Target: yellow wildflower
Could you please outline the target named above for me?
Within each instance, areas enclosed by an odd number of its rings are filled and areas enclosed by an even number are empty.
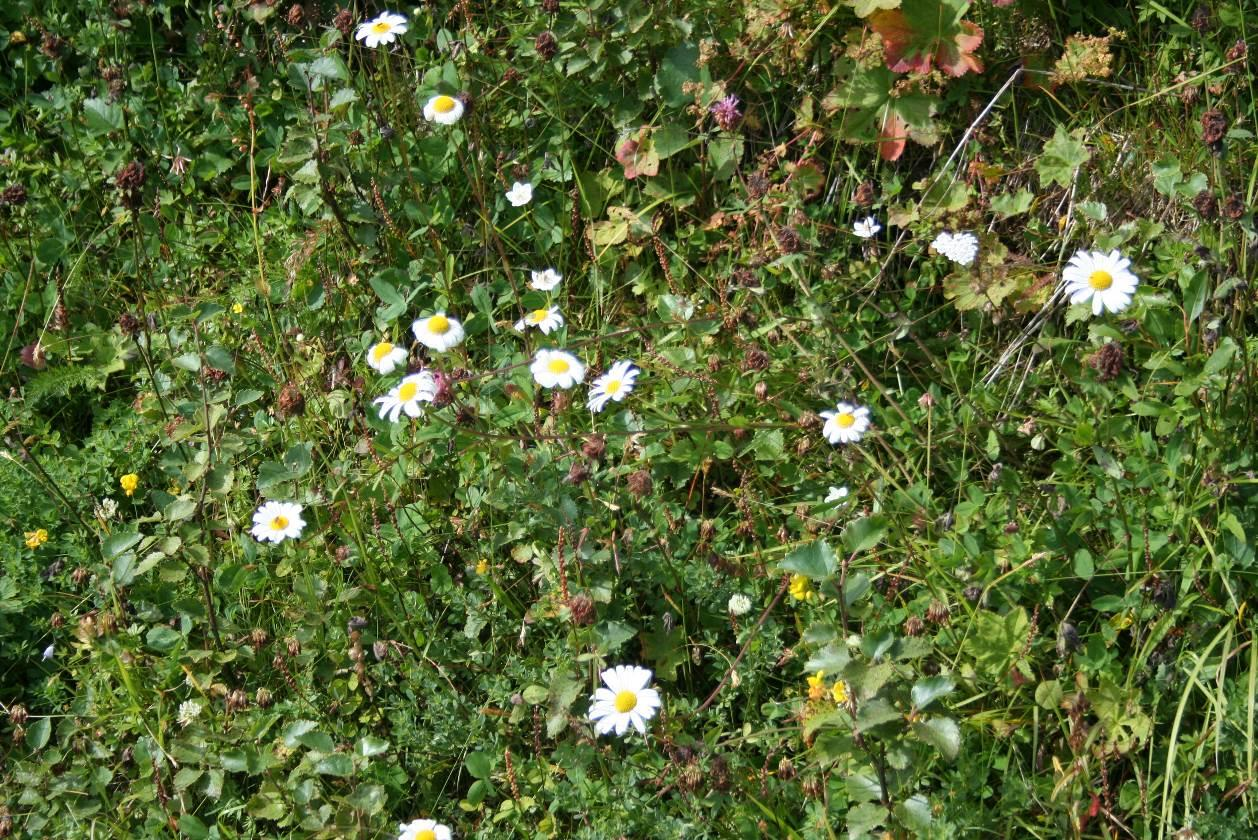
[[[850,698],[849,688],[846,682],[842,680],[838,680],[833,686],[831,690],[831,696],[836,704],[846,704]]]
[[[41,528],[30,532],[25,532],[26,542],[27,548],[36,549],[44,543],[48,541],[49,537],[47,530]]]
[[[820,700],[825,694],[824,677],[825,671],[818,671],[815,675],[807,677],[808,691],[808,696],[809,700]]]
[[[233,314],[239,315],[244,312],[244,308],[242,304],[237,302],[232,305],[231,310]]]
[[[477,563],[475,569],[476,574],[483,576],[489,571],[489,563],[487,559],[481,558]]]
[[[795,600],[805,601],[815,597],[815,593],[812,588],[811,581],[806,576],[799,574],[794,574],[791,579],[789,588],[790,594]]]
[[[133,473],[129,473],[122,476],[119,481],[122,489],[128,497],[133,495],[138,486],[139,479],[137,474]]]

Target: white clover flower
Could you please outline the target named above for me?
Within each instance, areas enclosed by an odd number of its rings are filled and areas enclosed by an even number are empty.
[[[435,352],[445,352],[459,345],[465,337],[464,329],[459,321],[448,316],[443,312],[438,312],[433,315],[413,321],[412,329],[418,341]]]
[[[397,346],[386,340],[373,345],[367,352],[367,364],[380,373],[386,375],[407,362],[408,354],[404,348]]]
[[[830,486],[829,491],[823,502],[828,503],[838,502],[846,499],[850,493],[849,489],[845,486]]]
[[[112,497],[105,497],[98,502],[94,510],[94,514],[100,519],[107,521],[111,520],[117,515],[118,509],[118,504]]]
[[[286,539],[298,539],[306,523],[301,517],[302,506],[292,502],[267,501],[259,507],[253,516],[252,536],[261,541],[268,541],[277,544]]]
[[[606,373],[596,378],[591,385],[587,406],[593,412],[600,412],[610,400],[621,401],[634,390],[636,377],[642,372],[631,361],[621,360],[614,363]]]
[[[533,188],[530,183],[522,182],[513,182],[511,189],[506,192],[506,198],[512,206],[519,207],[525,206],[531,202],[533,195]]]
[[[406,824],[400,824],[397,840],[452,840],[451,828],[430,819],[418,819]]]
[[[601,677],[605,687],[598,688],[592,697],[588,715],[595,724],[596,734],[603,735],[615,730],[616,735],[622,736],[631,724],[641,734],[646,735],[646,724],[655,714],[661,703],[658,691],[648,687],[652,677],[652,671],[641,667],[621,665],[602,672]]]
[[[460,119],[464,112],[464,105],[462,101],[448,95],[441,94],[431,97],[423,107],[423,114],[426,120],[443,125],[452,125]]]
[[[540,349],[529,368],[537,384],[546,388],[570,388],[584,380],[585,370],[584,364],[575,356],[562,350],[554,349]]]
[[[727,605],[727,609],[730,614],[737,617],[747,614],[752,609],[752,601],[748,596],[742,593],[736,593],[729,598]]]
[[[531,274],[530,287],[536,290],[545,291],[551,291],[557,287],[562,280],[562,275],[552,268],[548,268],[543,271],[531,270]]]
[[[423,412],[422,402],[433,402],[437,393],[437,383],[432,373],[427,370],[422,370],[417,373],[404,377],[398,385],[386,394],[373,400],[374,404],[379,405],[379,416],[391,422],[397,422],[402,412],[413,418],[421,416]]]
[[[177,713],[177,721],[182,727],[186,727],[199,717],[203,709],[201,704],[192,700],[188,700],[179,705]]]
[[[952,261],[964,266],[970,265],[978,254],[978,238],[970,232],[953,233],[945,231],[940,233],[930,245],[937,251]]]
[[[826,421],[822,430],[823,436],[832,444],[858,442],[870,426],[869,408],[840,402],[833,411],[824,411],[819,414]]]
[[[1107,254],[1097,251],[1079,251],[1071,259],[1063,271],[1062,280],[1071,304],[1091,302],[1093,315],[1099,315],[1106,311],[1117,313],[1127,308],[1132,301],[1140,279],[1130,270],[1130,260],[1121,256],[1116,249]]]
[[[537,309],[530,312],[523,318],[516,322],[515,327],[517,331],[523,332],[529,327],[537,327],[544,335],[560,328],[565,322],[559,308],[553,307]]]
[[[355,36],[357,40],[363,41],[367,47],[372,48],[393,43],[398,36],[406,32],[408,28],[406,17],[400,14],[385,11],[374,19],[362,22],[357,27]]]
[[[882,227],[875,217],[869,216],[862,220],[855,222],[853,226],[853,233],[860,238],[867,239],[871,238],[881,231]]]

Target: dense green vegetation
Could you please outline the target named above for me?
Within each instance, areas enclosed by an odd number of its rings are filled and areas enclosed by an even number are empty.
[[[444,837],[506,837],[1251,837],[1258,675],[1251,587],[1258,588],[1255,289],[1254,2],[982,0],[443,2],[397,9],[327,3],[16,0],[0,8],[0,423],[0,749],[0,837]],[[622,664],[651,670],[651,694],[602,673]],[[624,359],[641,372],[615,391],[598,378]],[[631,708],[645,731],[599,733]]]

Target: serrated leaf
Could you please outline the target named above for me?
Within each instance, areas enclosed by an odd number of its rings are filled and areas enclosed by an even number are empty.
[[[919,739],[936,747],[944,757],[950,760],[955,759],[959,751],[961,738],[959,727],[954,719],[946,717],[939,717],[924,721],[919,721],[913,724],[912,731]]]
[[[802,575],[813,580],[824,580],[833,575],[837,569],[837,562],[833,552],[825,541],[819,540],[795,549],[778,565],[780,570]]]
[[[487,753],[478,751],[469,754],[465,760],[465,765],[469,773],[473,778],[480,779],[486,779],[490,778],[493,764],[493,756]]]
[[[943,674],[919,679],[914,685],[911,691],[911,696],[914,707],[920,711],[926,708],[937,699],[950,693],[955,689],[955,684],[951,677]]]
[[[853,554],[865,551],[877,545],[885,535],[888,527],[887,520],[884,516],[872,516],[858,519],[852,522],[844,529],[842,537],[847,550]]]
[[[927,832],[930,828],[932,823],[932,810],[928,799],[919,793],[896,805],[894,811],[898,819],[909,829],[919,833]]]
[[[325,756],[314,765],[314,773],[321,775],[329,775],[343,778],[352,775],[354,767],[352,758],[348,754],[340,753]]]
[[[1069,134],[1062,126],[1058,125],[1052,138],[1046,142],[1041,156],[1036,160],[1035,167],[1043,186],[1054,183],[1067,188],[1073,181],[1077,170],[1090,159],[1091,155],[1082,141]]]

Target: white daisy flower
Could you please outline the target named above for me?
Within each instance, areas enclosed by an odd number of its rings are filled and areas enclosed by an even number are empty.
[[[506,198],[512,206],[521,207],[526,205],[531,202],[533,195],[533,189],[532,184],[518,181],[513,183],[511,189],[506,192]]]
[[[752,609],[752,601],[748,596],[742,593],[736,593],[729,598],[727,605],[727,609],[730,614],[737,617],[747,614]]]
[[[833,411],[823,411],[819,415],[826,420],[822,430],[823,436],[832,444],[858,442],[870,426],[869,408],[840,402]]]
[[[641,372],[630,360],[619,360],[607,372],[594,380],[591,386],[587,405],[592,412],[600,412],[610,400],[621,401],[634,390],[636,378]]]
[[[402,412],[413,418],[421,416],[423,412],[422,402],[431,402],[435,399],[437,391],[437,383],[432,373],[426,369],[420,372],[404,377],[398,385],[386,394],[373,400],[379,407],[379,416],[391,422],[397,422]]]
[[[405,349],[395,345],[388,341],[382,341],[370,347],[367,353],[367,364],[382,374],[388,375],[399,366],[406,363],[408,355]]]
[[[443,125],[451,125],[458,121],[464,113],[464,105],[460,99],[442,94],[431,97],[423,108],[423,113],[426,120]]]
[[[540,349],[530,367],[531,372],[536,382],[542,387],[567,389],[584,380],[585,370],[584,364],[575,356],[563,350],[551,349]]]
[[[562,275],[557,272],[552,268],[548,268],[543,271],[531,270],[531,276],[530,287],[536,290],[545,291],[551,291],[557,287],[562,280]]]
[[[853,226],[853,233],[860,238],[867,239],[871,238],[881,231],[882,227],[875,217],[870,216],[862,220],[858,220]]]
[[[203,708],[201,704],[191,699],[180,704],[177,711],[177,721],[181,726],[185,727],[189,725],[199,717]]]
[[[1130,260],[1121,256],[1116,249],[1107,254],[1097,251],[1077,251],[1063,271],[1062,279],[1071,304],[1091,302],[1093,315],[1099,315],[1106,311],[1117,313],[1127,308],[1132,301],[1140,279],[1130,270]]]
[[[952,261],[964,266],[970,265],[978,254],[978,238],[970,232],[953,233],[945,231],[940,233],[930,245],[937,251]]]
[[[437,352],[445,352],[459,345],[463,340],[465,335],[463,327],[459,321],[449,317],[443,312],[439,312],[431,316],[413,321],[412,329],[418,341],[428,348]]]
[[[850,493],[849,489],[845,486],[830,486],[828,494],[824,499],[824,503],[829,503],[838,502],[846,499]]]
[[[418,819],[406,824],[400,824],[397,840],[452,840],[452,834],[450,828],[431,819]]]
[[[646,735],[646,722],[653,717],[661,704],[658,691],[647,687],[653,677],[650,670],[635,666],[621,665],[602,672],[601,677],[605,687],[598,688],[592,697],[588,715],[595,724],[596,734],[603,735],[615,730],[618,736],[624,735],[631,723],[640,734]]]
[[[258,541],[268,541],[277,544],[286,539],[298,539],[306,523],[301,517],[302,506],[292,502],[267,501],[261,505],[253,515],[253,526],[250,532]]]
[[[565,322],[559,308],[553,307],[537,309],[530,312],[523,318],[516,322],[515,327],[517,331],[523,332],[529,327],[536,327],[544,334],[548,334],[562,326]]]
[[[406,17],[400,14],[385,11],[374,19],[359,24],[356,31],[356,39],[364,42],[367,47],[372,48],[393,43],[398,36],[406,32],[408,28]]]

